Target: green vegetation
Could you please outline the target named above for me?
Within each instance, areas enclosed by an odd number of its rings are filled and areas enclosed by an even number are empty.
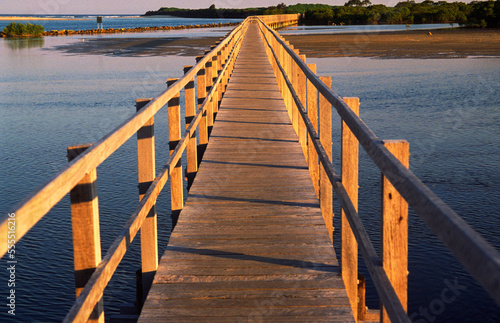
[[[44,32],[44,28],[40,24],[36,24],[27,23],[27,24],[12,22],[3,29],[3,33],[8,37],[21,37],[36,36],[40,36]]]
[[[371,5],[370,0],[350,0],[343,6],[330,6],[323,8],[308,10],[305,15],[305,23],[310,24],[408,24],[433,23],[457,23],[464,25],[478,27],[500,27],[500,0],[478,1],[474,1],[468,4],[461,2],[449,3],[445,1],[434,2],[430,0],[426,0],[420,3],[411,0],[400,2],[394,7],[387,7],[384,5]]]
[[[400,2],[393,7],[388,7],[382,4],[372,5],[370,0],[348,0],[344,6],[333,6],[322,4],[299,4],[288,6],[283,3],[265,8],[229,9],[217,9],[213,4],[207,9],[199,9],[195,10],[174,8],[162,8],[157,11],[149,11],[144,15],[168,15],[193,18],[244,18],[254,15],[294,14],[299,13],[304,14],[304,23],[309,24],[323,25],[338,24],[409,24],[434,23],[458,23],[462,25],[477,27],[500,27],[500,0],[474,1],[470,3],[438,1],[425,0],[419,3],[412,0]]]

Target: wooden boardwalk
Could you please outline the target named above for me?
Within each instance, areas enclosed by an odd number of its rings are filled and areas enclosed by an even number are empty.
[[[324,222],[302,150],[292,126],[256,26],[252,24],[249,28],[214,126],[210,141],[198,173],[166,250],[162,258],[151,289],[143,308],[139,322],[194,321],[232,322],[237,321],[311,321],[348,322],[355,321],[339,270],[337,259]]]

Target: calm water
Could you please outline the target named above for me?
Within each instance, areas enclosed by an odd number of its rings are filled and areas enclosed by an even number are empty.
[[[242,19],[213,19],[193,18],[189,19],[183,18],[163,16],[150,17],[130,16],[117,15],[113,16],[103,16],[103,28],[123,28],[146,27],[172,26],[189,25],[195,25],[230,22],[238,22]],[[80,30],[97,29],[96,19],[97,15],[55,15],[53,16],[43,16],[45,17],[63,19],[63,20],[28,20],[20,22],[26,23],[41,24],[46,31],[53,30]],[[12,21],[0,21],[0,29],[2,29]]]
[[[361,98],[361,116],[381,139],[405,139],[409,141],[411,153],[410,167],[417,175],[496,247],[500,249],[500,174],[500,128],[500,59],[380,60],[353,58],[322,58],[309,61],[318,64],[319,74],[332,76],[334,89],[343,96],[357,96]],[[82,39],[67,37],[18,41],[0,40],[0,193],[0,211],[3,215],[36,187],[40,185],[67,163],[65,150],[67,146],[96,141],[135,112],[134,103],[136,98],[153,97],[164,90],[166,78],[182,76],[182,66],[194,64],[194,57],[169,56],[163,57],[116,57],[89,55],[68,55],[50,48]],[[22,321],[60,321],[73,303],[72,249],[69,199],[65,198],[16,246],[18,261],[16,276],[16,318]],[[448,321],[493,322],[500,320],[499,309],[413,213],[410,220],[409,314],[415,313],[414,320],[425,319],[419,312],[426,309],[432,314],[427,321],[444,322]],[[137,199],[136,146],[134,137],[97,169],[103,255],[134,209]],[[360,168],[360,213],[374,241],[378,241],[380,175],[362,153]],[[118,305],[135,300],[135,270],[140,268],[139,248],[135,243],[105,293],[107,315],[116,313]],[[168,155],[167,118],[165,110],[156,116],[157,169],[161,168]],[[158,202],[161,250],[165,249],[170,229],[168,187]],[[454,301],[443,308],[437,307],[443,289],[456,282],[462,289]],[[374,307],[378,305],[373,291],[369,290],[369,306]],[[1,270],[0,283],[8,281],[6,270]],[[0,320],[11,319],[6,315],[7,307],[3,307]],[[6,283],[1,289],[2,297],[7,297]],[[337,152],[340,146],[337,140],[333,147]],[[334,129],[334,138],[338,138],[338,129]],[[334,124],[339,125],[340,121],[335,117]]]

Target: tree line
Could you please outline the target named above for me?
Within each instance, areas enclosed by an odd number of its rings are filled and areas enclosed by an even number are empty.
[[[310,24],[410,24],[435,23],[458,23],[462,25],[477,27],[500,27],[500,0],[478,1],[474,1],[470,3],[456,2],[451,3],[444,1],[440,1],[436,2],[429,0],[418,3],[412,0],[400,2],[393,7],[388,7],[382,4],[372,5],[369,0],[350,0],[343,6],[331,6],[307,10],[305,13],[305,23]]]
[[[397,3],[394,7],[388,7],[382,4],[372,5],[370,0],[349,0],[342,6],[333,6],[322,4],[298,4],[288,6],[284,3],[274,6],[263,8],[229,9],[219,9],[212,5],[206,9],[196,9],[162,8],[156,11],[149,11],[144,15],[168,15],[192,18],[244,18],[254,15],[294,14],[299,13],[304,14],[304,23],[309,24],[321,25],[342,24],[410,24],[433,23],[458,23],[462,25],[477,27],[500,27],[500,0],[474,1],[470,3],[438,1],[427,0],[418,3],[413,0],[409,0]]]

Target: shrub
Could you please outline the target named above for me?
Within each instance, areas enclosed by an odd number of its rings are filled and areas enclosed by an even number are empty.
[[[39,24],[34,25],[36,24],[27,23],[27,24],[12,22],[4,28],[3,33],[10,37],[34,36],[38,36],[44,32],[44,27]]]

